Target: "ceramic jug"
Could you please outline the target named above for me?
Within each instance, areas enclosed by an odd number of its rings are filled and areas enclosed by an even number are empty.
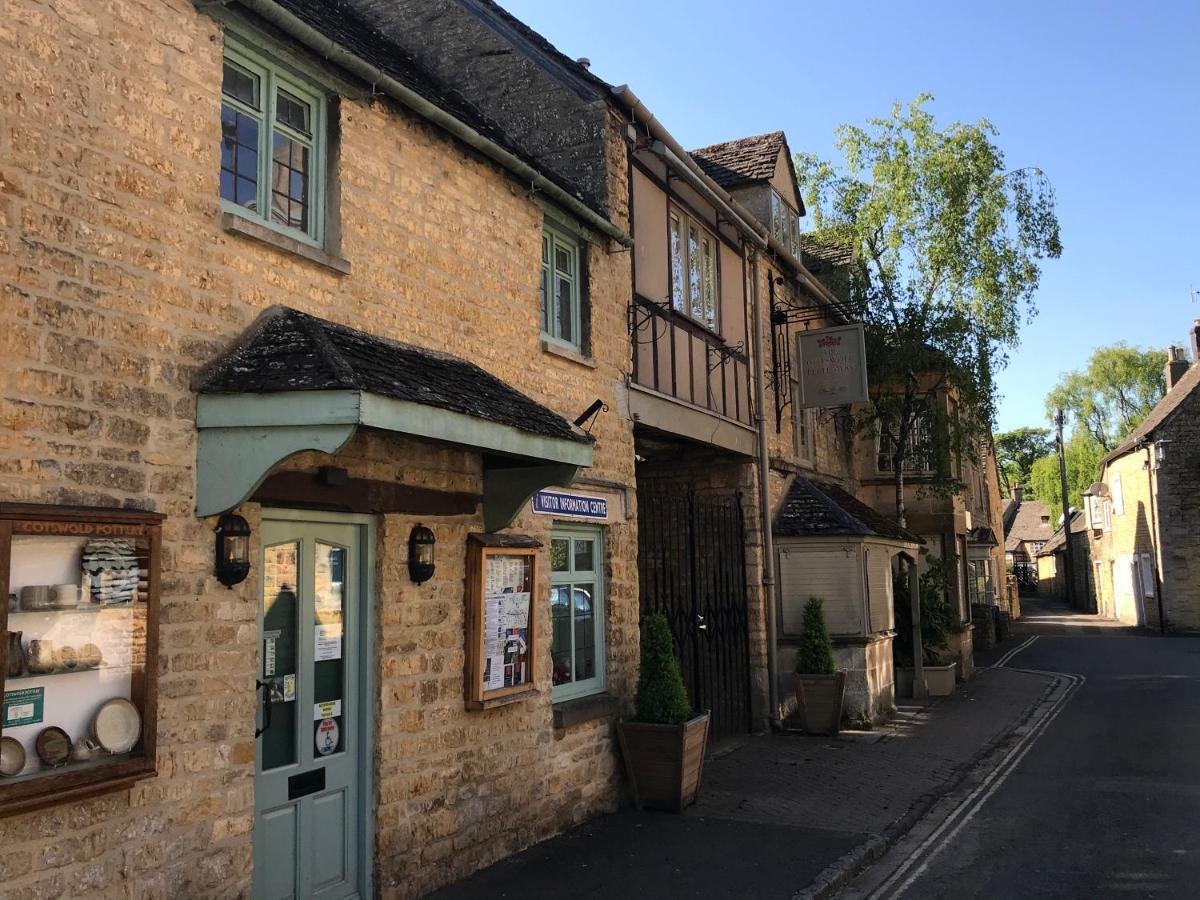
[[[22,641],[22,632],[16,632],[8,631],[7,636],[7,677],[19,677],[25,673],[25,656]]]

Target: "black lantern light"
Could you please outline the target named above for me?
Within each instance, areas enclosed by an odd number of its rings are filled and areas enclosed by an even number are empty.
[[[230,588],[246,579],[250,571],[249,548],[250,527],[244,518],[235,514],[226,514],[221,516],[216,527],[215,558],[214,574],[221,583]]]
[[[435,570],[434,553],[436,539],[432,530],[418,523],[410,532],[408,565],[411,580],[418,585],[432,578]]]

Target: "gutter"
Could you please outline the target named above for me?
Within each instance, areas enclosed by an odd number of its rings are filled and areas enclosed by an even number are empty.
[[[644,125],[654,140],[652,151],[661,156],[686,180],[746,235],[754,245],[763,250],[769,250],[791,266],[800,281],[826,305],[837,311],[848,322],[853,321],[852,315],[830,291],[806,270],[802,263],[764,226],[747,210],[726,191],[713,181],[649,110],[627,84],[609,88],[613,97],[637,123]]]
[[[237,0],[240,4],[274,25],[294,39],[339,67],[382,90],[398,102],[507,170],[601,233],[627,248],[634,246],[630,235],[515,155],[383,71],[362,59],[344,46],[323,34],[272,0]]]

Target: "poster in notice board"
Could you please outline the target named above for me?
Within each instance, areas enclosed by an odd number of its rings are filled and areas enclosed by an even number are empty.
[[[518,546],[489,546],[482,543],[483,537],[472,543],[469,563],[467,620],[469,628],[468,654],[467,703],[470,708],[482,708],[533,689],[533,674],[535,618],[533,600],[538,542],[513,536],[508,541],[524,540],[529,542]]]

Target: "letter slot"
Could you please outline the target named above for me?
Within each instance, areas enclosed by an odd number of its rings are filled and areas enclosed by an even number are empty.
[[[289,777],[288,782],[288,800],[294,800],[324,790],[326,782],[324,766],[316,769]]]

